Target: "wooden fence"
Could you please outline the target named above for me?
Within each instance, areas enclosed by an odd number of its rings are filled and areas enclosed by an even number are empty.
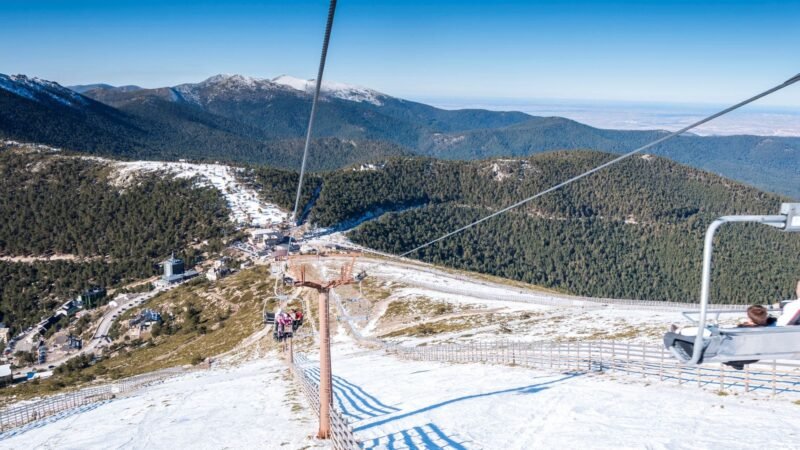
[[[478,362],[519,366],[558,371],[606,372],[649,380],[713,389],[719,392],[733,391],[767,393],[772,395],[795,396],[800,397],[800,363],[785,361],[765,361],[745,366],[745,370],[739,371],[721,364],[707,364],[697,367],[689,367],[679,364],[663,347],[647,344],[611,342],[566,342],[562,343],[536,342],[493,341],[461,344],[449,344],[409,347],[396,345],[385,347],[389,352],[408,359],[463,363]]]
[[[123,379],[113,383],[91,387],[52,396],[28,403],[14,405],[0,410],[0,440],[4,433],[15,428],[70,410],[95,403],[112,399],[116,397],[128,394],[183,372],[183,369],[167,369],[164,370]]]
[[[330,409],[331,431],[331,441],[334,450],[354,450],[361,449],[361,446],[348,422],[344,419],[339,411],[332,404]],[[304,369],[301,365],[307,365],[310,361],[306,359],[304,355],[298,353],[293,356],[299,363],[294,361],[290,363],[290,369],[295,379],[311,405],[318,417],[320,412],[319,393],[319,387],[316,381],[307,375]]]

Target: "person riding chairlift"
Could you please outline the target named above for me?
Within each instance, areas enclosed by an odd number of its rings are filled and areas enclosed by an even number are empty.
[[[770,316],[767,308],[761,305],[751,305],[747,310],[747,318],[736,326],[740,328],[762,327],[775,326],[777,321],[774,317]],[[697,336],[697,327],[686,327],[679,329],[674,323],[669,330],[685,336]],[[723,363],[737,370],[743,370],[745,365],[757,362],[759,360],[744,360],[740,361],[731,361]],[[711,333],[707,328],[704,332],[704,337],[710,337]]]
[[[742,328],[757,327],[764,327],[775,326],[777,320],[769,314],[768,309],[761,305],[753,305],[747,308],[748,319],[744,322],[736,326]],[[744,360],[740,361],[731,361],[723,363],[737,370],[743,370],[745,365],[758,362],[758,360]]]
[[[748,319],[745,321],[737,325],[737,327],[754,327],[775,326],[777,319],[769,315],[767,308],[761,305],[753,305],[747,308],[747,313]]]
[[[783,306],[781,315],[777,320],[777,326],[789,326],[800,325],[800,281],[798,281],[796,291],[797,299],[790,302]]]
[[[293,309],[294,316],[294,320],[292,324],[292,330],[295,331],[303,324],[303,315],[302,311],[295,309]]]
[[[287,330],[291,329],[292,320],[288,314],[281,309],[278,312],[275,317],[276,339],[280,341],[284,340],[289,332]]]

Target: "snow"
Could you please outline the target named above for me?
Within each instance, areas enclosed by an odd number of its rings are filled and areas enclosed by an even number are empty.
[[[56,153],[61,152],[60,148],[48,146],[43,144],[27,143],[11,140],[0,141],[0,144],[10,147],[15,147],[16,149],[36,153]]]
[[[622,340],[629,342],[660,345],[663,334],[670,324],[686,324],[687,320],[678,309],[672,310],[644,305],[637,308],[586,302],[575,297],[554,292],[526,289],[510,284],[495,283],[448,272],[425,265],[373,259],[361,257],[355,266],[354,271],[366,270],[371,282],[390,290],[392,295],[379,302],[367,302],[369,310],[356,311],[356,306],[351,314],[358,316],[368,313],[368,319],[355,324],[364,327],[360,332],[367,337],[377,337],[422,323],[441,320],[455,323],[473,317],[473,325],[457,331],[440,333],[424,337],[404,335],[387,339],[407,345],[416,345],[447,342],[495,341],[499,336],[522,342],[585,340]],[[448,302],[456,307],[454,313],[433,317],[407,317],[388,320],[380,319],[390,301]],[[346,258],[329,257],[305,262],[319,268],[321,273],[337,273]],[[733,325],[743,312],[721,316],[721,323]],[[692,310],[696,305],[687,304],[685,310]]]
[[[425,361],[405,361],[378,351],[365,352],[340,333],[334,336],[333,359],[335,404],[348,420],[366,449],[481,448],[525,449],[534,448],[598,448],[707,449],[796,448],[800,427],[795,421],[797,406],[785,400],[754,396],[721,396],[691,387],[664,385],[603,374],[561,373],[485,364],[448,364]],[[2,442],[4,448],[319,448],[327,445],[308,437],[316,430],[316,420],[300,393],[291,386],[285,364],[272,353],[269,358],[187,374],[147,389],[133,396],[95,405],[21,429]],[[312,378],[319,376],[314,359],[300,364]]]
[[[36,98],[32,91],[17,83],[12,78],[2,74],[0,74],[0,88],[1,88],[17,95],[27,98],[31,100],[36,100]]]
[[[60,417],[27,426],[1,442],[0,446],[9,449],[46,448],[72,449],[111,448],[146,449],[215,448],[326,448],[327,444],[309,437],[315,426],[314,413],[306,404],[299,391],[293,394],[287,366],[276,358],[246,362],[236,367],[211,369],[207,371],[190,373],[140,391],[136,395],[86,407]]]
[[[281,85],[300,91],[306,91],[314,88],[314,86],[311,82],[311,80],[307,80],[294,77],[287,75],[282,75],[273,79],[272,82]]]
[[[406,361],[378,352],[364,352],[340,334],[334,338],[333,361],[335,402],[349,420],[365,448],[491,448],[514,449],[545,448],[651,448],[655,449],[768,448],[795,448],[800,434],[800,424],[796,423],[797,406],[787,401],[753,396],[721,396],[691,387],[655,384],[625,378],[616,381],[608,374],[557,373],[485,364],[454,365],[427,361]],[[316,374],[314,360],[305,365],[311,374]]]
[[[383,104],[380,99],[384,95],[376,91],[364,87],[336,82],[323,81],[321,88],[322,94],[328,96],[355,102],[364,102],[373,104],[379,106]],[[285,86],[298,91],[309,93],[313,93],[315,86],[315,79],[306,80],[286,75],[282,75],[273,79],[272,82],[279,85]]]
[[[221,83],[236,86],[252,88],[260,84],[269,80],[263,78],[259,78],[235,74],[218,74],[207,79],[200,83],[200,85],[212,85]]]
[[[278,87],[273,83],[267,79],[231,74],[220,74],[211,77],[199,83],[191,83],[179,85],[171,88],[171,92],[187,102],[198,104],[205,102],[211,102],[216,98],[225,94],[248,95],[255,93],[265,98],[271,98],[272,92]]]
[[[689,385],[660,384],[656,378],[647,379],[606,373],[572,373],[488,364],[458,364],[402,360],[381,350],[367,350],[356,345],[343,326],[336,326],[332,341],[335,405],[348,420],[366,449],[479,448],[527,449],[532,448],[651,448],[655,449],[768,448],[795,448],[800,431],[792,398],[759,393],[721,395]],[[86,408],[71,415],[27,427],[1,443],[8,448],[188,448],[304,448],[324,445],[308,437],[316,429],[316,421],[298,390],[290,384],[286,367],[275,353],[266,353],[266,359],[225,359],[211,370],[187,374],[126,398]],[[513,293],[516,288],[453,275],[412,270],[409,264],[397,263],[371,268],[370,276],[398,283],[393,296],[425,295],[472,306],[541,313],[574,315],[576,320],[552,323],[562,332],[596,322],[612,329],[621,317],[633,321],[663,323],[667,317],[678,317],[678,313],[606,309],[556,308],[523,302],[497,301],[497,295]],[[311,379],[320,377],[314,354],[299,354],[295,358]],[[316,267],[323,279],[337,273],[342,262],[331,256]],[[433,287],[419,286],[432,279],[439,281]],[[253,347],[253,338],[241,344],[242,349]],[[453,295],[453,288],[462,288],[470,293]],[[497,340],[497,333],[484,336]],[[526,338],[515,333],[514,340]]]
[[[137,173],[164,173],[173,175],[179,178],[191,178],[198,177],[202,182],[212,186],[220,191],[226,199],[231,210],[232,220],[236,223],[249,226],[264,227],[283,222],[289,215],[276,206],[262,202],[255,190],[244,185],[237,179],[235,169],[226,165],[216,164],[198,164],[182,162],[169,162],[147,161],[122,162],[103,160],[112,164],[117,172],[116,183],[124,185]]]
[[[44,80],[34,77],[28,77],[24,75],[9,75],[0,74],[0,88],[4,89],[15,94],[35,101],[39,101],[40,95],[45,95],[51,99],[70,107],[79,107],[88,103],[86,99],[80,95],[51,81]]]

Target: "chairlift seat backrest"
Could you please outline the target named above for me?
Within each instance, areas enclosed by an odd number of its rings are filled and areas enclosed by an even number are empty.
[[[777,327],[711,328],[711,336],[704,339],[704,347],[700,363],[754,360],[800,359],[800,326]],[[664,338],[665,345],[675,357],[684,362],[690,362],[695,340],[695,336],[683,336],[676,333],[667,333]]]

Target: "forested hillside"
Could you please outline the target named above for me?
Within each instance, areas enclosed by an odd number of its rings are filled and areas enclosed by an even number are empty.
[[[534,283],[582,295],[680,301],[694,301],[698,295],[703,232],[712,219],[722,214],[747,213],[771,214],[777,212],[782,199],[721,177],[648,155],[636,157],[495,219],[413,255],[424,260]],[[453,162],[423,159],[394,159],[376,170],[343,170],[323,175],[323,187],[312,211],[311,220],[322,226],[334,226],[372,212],[418,207],[398,213],[387,214],[352,231],[349,236],[357,243],[398,254],[612,158],[610,154],[584,151],[547,153],[524,159]],[[740,303],[767,302],[789,297],[800,273],[800,237],[761,226],[729,225],[721,231],[715,276],[715,301]]]
[[[443,134],[425,142],[417,153],[448,159],[478,159],[490,157],[523,157],[551,150],[588,149],[621,153],[630,151],[664,136],[664,131],[607,130],[595,128],[567,119],[556,117],[534,117],[525,122],[500,128]],[[650,152],[693,167],[709,171],[774,192],[800,199],[800,138],[795,137],[729,136],[701,136],[686,134],[655,147]]]
[[[18,325],[38,320],[40,313],[51,310],[57,297],[71,296],[92,285],[117,286],[128,280],[150,276],[156,272],[155,264],[173,251],[190,256],[195,253],[188,245],[210,238],[221,237],[229,228],[227,205],[217,190],[195,186],[193,180],[167,179],[157,176],[142,177],[133,184],[119,187],[109,184],[110,167],[91,160],[48,154],[23,153],[0,148],[0,240],[0,255],[6,258],[0,264],[0,320]],[[13,262],[8,260],[17,256],[45,257],[53,254],[69,255],[66,261]]]

